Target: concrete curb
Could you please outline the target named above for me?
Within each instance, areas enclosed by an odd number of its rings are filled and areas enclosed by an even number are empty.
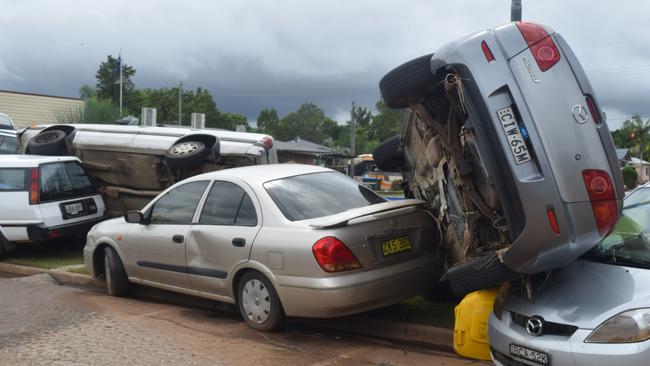
[[[105,283],[85,274],[68,272],[60,269],[47,269],[35,267],[11,264],[9,263],[0,262],[0,272],[2,272],[24,276],[29,276],[41,273],[48,273],[60,283],[65,285],[82,286],[89,286],[101,289],[105,289]]]
[[[322,319],[300,318],[295,320],[300,323],[317,328],[341,331],[376,338],[408,343],[416,343],[434,348],[441,351],[453,353],[453,330],[424,325],[385,320],[359,315],[330,319]],[[60,284],[78,286],[88,286],[100,289],[106,289],[105,283],[85,274],[67,272],[60,269],[46,269],[0,262],[0,272],[8,273],[23,276],[29,276],[42,273],[47,273],[54,277]],[[189,305],[193,305],[195,301],[191,301]],[[202,299],[197,299],[198,304]]]

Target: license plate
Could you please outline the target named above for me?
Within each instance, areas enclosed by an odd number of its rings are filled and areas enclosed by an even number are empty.
[[[411,241],[409,236],[401,236],[396,238],[389,240],[381,242],[381,248],[383,256],[386,257],[398,253],[410,250],[412,249]]]
[[[526,145],[524,138],[523,138],[514,114],[512,108],[508,107],[497,111],[497,115],[507,138],[509,146],[513,155],[516,164],[522,164],[530,161],[531,157]]]
[[[542,365],[549,365],[549,358],[547,354],[543,352],[538,351],[527,348],[514,344],[509,344],[509,351],[511,356],[537,364]]]
[[[78,214],[83,211],[83,206],[81,202],[76,202],[78,203],[66,204],[64,206],[65,210],[68,214],[73,216]]]

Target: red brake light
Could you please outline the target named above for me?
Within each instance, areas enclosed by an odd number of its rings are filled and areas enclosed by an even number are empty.
[[[601,125],[601,121],[600,116],[593,100],[589,95],[585,96],[585,100],[588,107],[590,113],[594,121],[597,125]]]
[[[607,172],[600,170],[583,170],[583,176],[584,182],[590,199],[595,219],[601,236],[605,236],[610,233],[617,221],[617,208],[614,190],[611,180]]]
[[[489,47],[485,41],[482,41],[481,44],[482,49],[486,59],[488,62],[492,62],[495,59]]]
[[[529,47],[541,71],[547,71],[560,60],[560,52],[553,40],[542,26],[534,23],[526,22],[517,22],[516,24],[522,35]]]
[[[345,244],[335,237],[326,237],[317,241],[312,248],[315,259],[322,269],[327,272],[336,272],[354,269],[361,268],[361,265],[355,256]]]
[[[553,232],[558,236],[560,235],[559,226],[557,220],[556,215],[553,208],[551,208],[547,210],[547,214],[548,220]]]
[[[39,168],[30,168],[30,180],[29,203],[31,205],[40,203],[40,191],[39,172]]]

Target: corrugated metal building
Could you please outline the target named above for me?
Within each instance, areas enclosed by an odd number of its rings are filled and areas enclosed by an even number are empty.
[[[77,114],[83,110],[84,101],[81,99],[29,93],[17,92],[0,90],[0,112],[4,113],[11,117],[17,127],[28,126],[37,123],[54,123],[73,114]]]

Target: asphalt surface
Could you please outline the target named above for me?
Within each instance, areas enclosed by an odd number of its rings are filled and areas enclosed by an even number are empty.
[[[95,290],[61,286],[48,274],[14,278],[0,274],[0,364],[10,366],[27,365],[293,365],[327,366],[332,365],[438,365],[449,366],[482,364],[420,347],[399,345],[343,334],[322,333],[317,330],[295,325],[280,333],[261,333],[247,327],[236,312],[210,309],[211,303],[207,302],[202,306],[183,305],[183,297],[163,291],[149,293],[142,288],[137,298],[114,298]]]

